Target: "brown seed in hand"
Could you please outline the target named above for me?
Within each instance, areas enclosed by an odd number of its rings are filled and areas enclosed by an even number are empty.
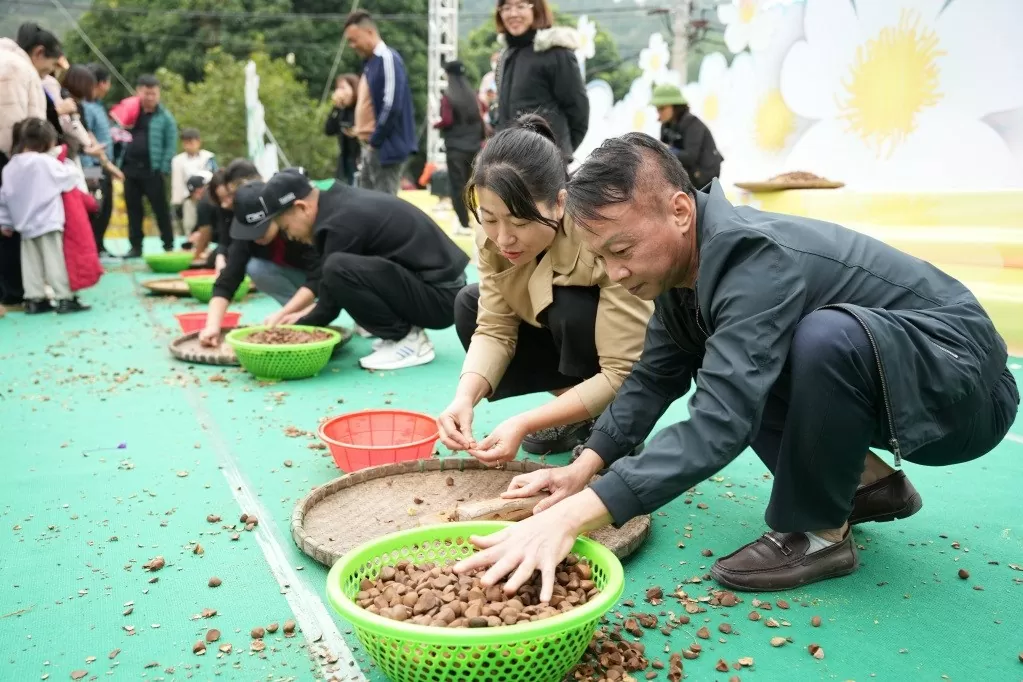
[[[212,588],[218,587],[222,584],[222,580],[218,577],[214,576],[208,580],[208,586]]]
[[[970,573],[965,569],[959,569],[958,571],[958,575],[960,579],[967,579],[970,577]]]
[[[710,634],[708,628],[705,626],[697,630],[696,636],[702,639],[710,639]]]
[[[209,629],[205,636],[206,642],[211,643],[215,642],[219,640],[221,636],[221,632],[216,629]]]
[[[710,557],[714,555],[713,554],[712,550],[708,549],[703,549],[701,552],[702,556],[706,557]]]
[[[775,602],[779,609],[789,609],[790,607],[787,601],[783,600],[778,600]]]
[[[761,619],[761,615],[759,612],[755,611],[751,611],[748,617],[750,621],[758,621]]]
[[[729,664],[723,659],[719,659],[715,667],[718,672],[728,672],[729,668]]]
[[[822,620],[820,616],[813,616],[811,620],[811,625],[814,627],[820,627],[822,623]]]
[[[267,625],[265,629],[267,633],[272,633],[270,634],[276,633],[279,628],[279,624],[276,622],[274,622],[268,625]]]
[[[256,627],[251,630],[251,637],[254,639],[262,639],[265,634],[264,628],[260,627]]]
[[[196,655],[204,655],[206,652],[206,643],[200,640],[194,643],[192,651]]]
[[[296,622],[290,619],[286,620],[283,626],[283,631],[286,636],[290,636],[294,634],[296,627]]]
[[[724,634],[730,634],[732,631],[732,626],[728,623],[721,623],[718,627],[719,631]]]
[[[786,638],[782,637],[773,637],[770,641],[771,647],[780,647],[786,644],[787,642]]]

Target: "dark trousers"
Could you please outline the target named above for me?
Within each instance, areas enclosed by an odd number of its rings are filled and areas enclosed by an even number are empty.
[[[331,254],[324,260],[317,304],[313,311],[301,320],[299,324],[328,325],[344,310],[364,329],[384,340],[401,340],[415,327],[430,329],[445,329],[453,324],[454,299],[465,280],[449,283],[427,283],[414,273],[388,259],[339,252]]]
[[[153,173],[145,176],[126,176],[124,183],[124,194],[129,226],[129,238],[132,249],[141,249],[143,240],[143,220],[144,216],[143,197],[148,200],[158,226],[165,250],[173,248],[173,234],[170,209],[162,173]]]
[[[350,186],[355,186],[355,175],[358,164],[358,157],[351,155],[339,155],[335,174],[335,178],[344,182]]]
[[[20,304],[24,297],[22,281],[20,238],[20,234],[15,231],[11,237],[0,236],[0,303]],[[8,161],[8,157],[0,151],[0,174]]]
[[[105,251],[104,238],[112,215],[113,205],[113,191],[112,178],[108,173],[104,173],[100,181],[101,200],[98,212],[94,214],[90,218],[96,245],[97,251],[101,252]]]
[[[599,373],[600,369],[595,342],[595,324],[600,292],[598,287],[568,287],[554,286],[553,291],[553,302],[537,317],[542,326],[538,328],[524,322],[520,322],[515,353],[499,385],[495,388],[489,400],[569,388]],[[455,300],[455,326],[462,345],[467,349],[476,330],[479,301],[479,284],[472,284],[462,289]]]
[[[775,477],[765,520],[771,528],[782,533],[840,528],[848,519],[868,448],[885,449],[890,436],[877,365],[870,341],[859,322],[851,314],[831,309],[812,312],[798,324],[785,368],[769,394],[759,428],[750,445]],[[907,461],[930,466],[941,466],[968,461],[986,454],[1001,441],[1014,419],[1018,397],[1012,377],[1007,371],[990,390],[989,400],[959,429],[903,457]]]
[[[464,192],[472,171],[473,161],[478,151],[447,150],[446,155],[450,194],[453,207],[461,226],[465,228],[469,227],[469,218],[464,199]]]

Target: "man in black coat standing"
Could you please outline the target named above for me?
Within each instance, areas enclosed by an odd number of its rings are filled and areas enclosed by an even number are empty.
[[[674,153],[652,137],[634,133],[607,141],[590,156],[569,182],[567,212],[584,232],[588,247],[604,260],[609,275],[637,297],[656,301],[642,356],[594,428],[580,459],[568,467],[526,474],[512,481],[513,496],[528,496],[547,488],[553,495],[553,506],[505,531],[475,541],[485,550],[458,565],[458,571],[494,564],[484,581],[488,585],[514,571],[507,589],[514,590],[537,568],[543,572],[542,600],[550,597],[555,564],[565,556],[578,533],[651,512],[714,475],[750,445],[774,476],[766,516],[769,532],[713,564],[712,576],[728,588],[751,591],[784,590],[854,572],[859,563],[850,525],[904,518],[920,510],[923,499],[900,470],[894,469],[871,450],[891,452],[897,468],[903,460],[927,466],[944,466],[973,460],[993,450],[1016,418],[1020,393],[1006,365],[1007,347],[979,302],[964,285],[931,265],[862,234],[831,223],[732,206],[716,181],[707,193],[696,191]],[[687,419],[657,432],[640,455],[625,456],[647,437],[670,404],[685,395],[695,380]],[[606,466],[608,472],[590,485],[591,476]]]

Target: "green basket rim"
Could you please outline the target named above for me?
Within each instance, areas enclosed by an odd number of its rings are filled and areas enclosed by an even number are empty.
[[[228,333],[225,340],[235,349],[259,351],[276,350],[316,350],[337,345],[341,340],[341,334],[335,330],[327,327],[321,327],[302,325],[278,325],[276,328],[300,331],[323,331],[330,334],[330,338],[320,341],[301,344],[261,344],[248,342],[243,339],[248,336],[260,331],[271,329],[266,325],[257,325],[257,326],[238,328]]]
[[[360,607],[343,592],[341,579],[383,552],[382,546],[397,544],[407,539],[409,544],[424,535],[438,530],[437,524],[400,531],[371,540],[349,551],[332,566],[327,577],[327,598],[336,611],[354,626],[377,635],[394,638],[405,638],[426,644],[460,647],[507,643],[510,639],[526,639],[554,635],[599,619],[612,608],[624,592],[625,582],[624,569],[619,559],[609,549],[587,537],[577,537],[571,551],[576,553],[583,552],[605,567],[608,574],[608,584],[595,599],[566,613],[543,620],[500,627],[469,629],[462,628],[452,629],[413,624],[389,619],[374,614]],[[441,524],[451,539],[461,535],[468,545],[470,535],[487,535],[510,526],[512,522],[496,521],[471,521]]]
[[[348,448],[357,448],[371,451],[378,450],[392,450],[400,448],[408,448],[417,447],[439,439],[439,430],[432,435],[406,444],[396,445],[360,445],[352,443],[347,443],[331,438],[325,434],[324,430],[326,426],[340,419],[353,417],[366,414],[377,414],[381,413],[400,414],[427,418],[436,422],[435,418],[427,414],[410,410],[396,409],[367,408],[362,410],[347,413],[333,417],[321,423],[316,433],[322,441],[330,445]]]
[[[178,277],[183,280],[193,294],[196,289],[212,288],[216,283],[218,276],[214,275],[205,275],[201,276]],[[235,296],[246,287],[251,288],[252,282],[250,277],[246,274],[236,291]]]
[[[174,251],[170,252],[161,252],[145,254],[142,259],[145,261],[151,261],[149,260],[162,261],[180,259],[184,259],[186,256],[189,257],[189,262],[196,261],[195,254],[189,251]]]

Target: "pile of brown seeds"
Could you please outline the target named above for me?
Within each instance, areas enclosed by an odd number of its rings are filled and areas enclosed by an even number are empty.
[[[505,594],[503,582],[486,588],[481,582],[485,569],[459,576],[453,572],[453,564],[440,565],[432,563],[416,565],[406,561],[382,568],[376,580],[364,579],[354,600],[359,606],[375,614],[394,620],[435,627],[472,628],[496,627],[541,620],[563,613],[583,604],[600,594],[594,583],[590,565],[571,554],[558,568],[551,603],[540,603],[541,578],[538,572],[511,597]]]
[[[321,330],[309,331],[284,328],[271,328],[256,332],[245,337],[245,341],[258,344],[276,345],[312,343],[325,340],[331,337],[329,333]]]

